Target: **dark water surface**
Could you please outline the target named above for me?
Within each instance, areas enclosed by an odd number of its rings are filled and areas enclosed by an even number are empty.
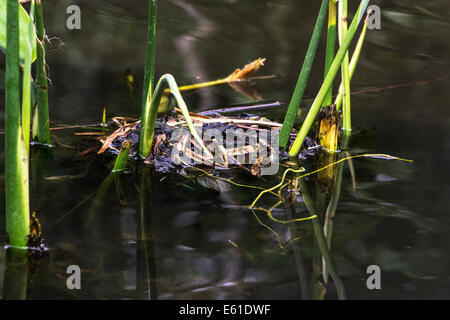
[[[145,174],[124,174],[107,189],[100,201],[93,201],[113,164],[112,156],[91,154],[81,158],[77,153],[99,143],[73,134],[81,130],[53,130],[54,151],[50,156],[33,149],[31,165],[31,207],[38,212],[49,249],[49,257],[43,260],[25,288],[27,299],[111,298],[116,299],[292,299],[313,298],[311,288],[316,281],[312,273],[316,252],[311,221],[306,221],[294,226],[276,224],[259,213],[260,220],[279,232],[283,243],[298,234],[302,238],[281,249],[273,233],[263,226],[245,206],[251,203],[259,192],[235,187],[220,193],[204,187],[205,181],[151,173],[149,190],[145,191]],[[331,257],[350,299],[389,299],[450,298],[450,234],[449,230],[450,110],[447,105],[450,87],[448,79],[394,89],[356,95],[352,98],[353,126],[352,153],[385,153],[414,160],[414,164],[376,159],[354,159],[358,198],[353,193],[350,173],[345,165],[341,196],[334,223]],[[265,102],[289,100],[305,54],[319,5],[317,1],[269,0],[159,0],[156,74],[172,73],[181,85],[221,78],[257,57],[267,57],[267,62],[258,75],[280,75],[275,79],[260,81],[253,85]],[[48,35],[55,38],[48,47],[48,62],[52,83],[49,94],[52,126],[60,124],[92,124],[100,121],[103,106],[107,106],[108,116],[139,116],[145,51],[147,1],[64,1],[46,1],[44,16]],[[351,89],[356,91],[448,77],[450,46],[448,41],[450,12],[447,1],[387,1],[371,1],[382,8],[381,30],[369,31]],[[185,97],[193,112],[213,108],[252,103],[251,99],[225,86],[200,90]],[[313,98],[323,78],[323,43],[304,96]],[[71,31],[66,28],[66,7],[75,2],[82,8],[82,30]],[[66,267],[78,264],[82,271],[82,290],[67,290]],[[378,265],[381,269],[381,290],[368,290],[366,286],[368,265]],[[13,280],[4,271],[5,250],[0,252],[0,289],[7,289]],[[262,114],[280,122],[285,111],[284,107],[265,110]],[[275,185],[277,180],[271,179],[266,183],[245,175],[240,180],[267,187]],[[310,215],[300,197],[295,212],[299,217]],[[330,278],[325,298],[337,299],[336,289]],[[4,105],[4,57],[0,73],[0,96]],[[127,71],[136,76],[131,89],[125,81]],[[0,216],[2,243],[6,243],[3,212]],[[280,219],[287,219],[286,212],[280,209],[273,214]],[[266,196],[262,203],[269,207],[275,199]],[[4,107],[0,110],[2,132],[4,128]],[[314,161],[303,164],[308,170],[314,167]],[[306,181],[314,191],[315,178]],[[350,1],[353,13],[357,1]],[[0,164],[4,167],[3,146]],[[4,180],[2,175],[1,192],[3,198]]]

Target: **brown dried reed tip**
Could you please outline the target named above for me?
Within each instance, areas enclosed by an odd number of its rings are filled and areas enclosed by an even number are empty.
[[[246,80],[254,73],[259,70],[260,67],[264,65],[266,58],[258,58],[252,62],[246,65],[245,65],[243,69],[237,68],[233,73],[228,76],[225,80],[230,82],[233,81]]]

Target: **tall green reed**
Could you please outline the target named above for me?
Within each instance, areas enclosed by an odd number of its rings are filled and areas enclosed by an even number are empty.
[[[353,53],[349,66],[349,71],[350,81],[351,81],[355,72],[356,68],[360,55],[365,38],[367,30],[367,18],[366,18],[359,38]],[[339,89],[338,94],[334,102],[335,105],[337,110],[340,110],[341,106],[342,106],[344,93],[344,88],[343,83],[341,83]]]
[[[6,227],[11,247],[27,247],[30,220],[29,213],[29,184],[28,180],[29,168],[28,149],[30,122],[30,92],[31,64],[33,57],[33,49],[34,35],[33,23],[31,19],[26,20],[20,11],[23,10],[16,0],[7,0],[6,15],[6,70],[5,93],[6,124],[5,145],[5,178],[6,186],[5,190],[6,206]],[[22,116],[21,118],[20,85],[20,57],[23,57],[23,87]],[[26,30],[24,38],[20,37],[20,29]],[[34,11],[34,0],[30,9]]]
[[[336,30],[336,0],[329,0],[328,20],[327,39],[326,49],[325,66],[325,70],[324,77],[326,77],[331,66],[332,65],[335,54]],[[327,106],[331,104],[332,100],[332,96],[333,86],[331,85],[328,91],[322,104],[322,106]]]
[[[361,19],[363,16],[369,2],[369,0],[362,0],[354,17],[346,35],[335,57],[328,73],[312,105],[289,152],[291,156],[297,155],[316,117],[338,71],[357,29]]]
[[[186,104],[182,97],[177,84],[173,76],[169,74],[163,75],[159,80],[154,91],[153,89],[155,62],[156,42],[156,22],[157,0],[149,0],[148,32],[147,39],[147,53],[145,69],[143,104],[141,118],[141,128],[139,142],[138,153],[142,158],[146,158],[150,152],[152,145],[154,136],[154,132],[158,107],[165,92],[167,86],[175,99],[184,117],[189,130],[196,141],[208,155],[210,154],[194,127]]]
[[[341,69],[343,88],[343,131],[351,131],[351,111],[350,88],[350,83],[349,60],[349,55],[348,50],[345,55],[341,65]],[[342,46],[343,41],[347,34],[348,25],[347,21],[348,7],[348,0],[339,0],[338,8],[339,16],[339,42]]]
[[[284,149],[289,141],[290,134],[293,128],[298,109],[302,100],[303,96],[309,77],[317,49],[320,37],[323,27],[327,11],[327,8],[329,0],[322,0],[322,2],[317,19],[306,55],[290,104],[287,111],[279,137],[279,143]]]
[[[37,99],[37,109],[35,109],[35,115],[33,123],[33,139],[45,144],[51,144],[50,135],[48,97],[48,84],[46,67],[45,48],[45,34],[43,14],[42,1],[37,1],[35,13],[37,39],[36,40],[37,45],[36,75]]]
[[[139,143],[139,155],[144,158],[147,156],[150,150],[148,145],[151,145],[153,136],[149,136],[142,133],[149,131],[147,128],[149,125],[147,121],[150,112],[150,108],[153,92],[156,46],[156,31],[157,9],[157,0],[149,0],[148,3],[149,6],[148,11],[148,28],[147,35],[146,58],[144,78],[144,87],[142,108],[141,121],[141,131]]]
[[[29,153],[30,139],[31,110],[31,90],[33,82],[31,74],[32,56],[30,53],[34,42],[35,42],[34,21],[35,2],[36,1],[32,0],[30,10],[30,19],[28,25],[24,27],[28,28],[28,39],[26,39],[27,46],[31,49],[26,51],[28,52],[24,57],[23,69],[22,86],[22,132],[24,143],[27,153]]]

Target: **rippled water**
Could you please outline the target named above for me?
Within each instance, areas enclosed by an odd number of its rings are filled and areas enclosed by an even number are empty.
[[[78,157],[78,153],[96,144],[73,135],[77,130],[53,131],[55,148],[51,157],[33,150],[31,169],[32,208],[38,212],[50,251],[47,259],[42,260],[35,274],[28,279],[26,298],[209,299],[293,299],[312,298],[313,265],[318,265],[311,221],[292,226],[275,224],[260,213],[259,218],[280,233],[283,243],[298,234],[302,238],[281,249],[273,233],[266,229],[245,206],[251,203],[258,192],[233,187],[228,193],[205,188],[208,182],[152,173],[149,191],[142,188],[144,175],[125,174],[112,184],[99,202],[93,201],[112,165],[113,158],[107,155]],[[344,170],[341,199],[336,213],[331,254],[348,296],[353,299],[428,298],[449,298],[450,278],[448,180],[450,153],[450,111],[446,104],[450,87],[447,79],[356,95],[352,98],[353,128],[352,153],[386,153],[414,160],[414,164],[376,159],[357,159],[353,161],[357,186],[356,198],[348,168]],[[257,57],[267,57],[267,63],[258,74],[279,76],[275,79],[260,81],[253,85],[265,102],[290,100],[314,24],[318,4],[312,1],[268,0],[172,0],[159,2],[156,74],[172,73],[181,85],[220,78]],[[78,1],[82,14],[82,30],[70,31],[65,27],[66,8],[73,1],[46,2],[45,15],[47,33],[52,39],[48,55],[51,81],[50,94],[51,119],[55,124],[92,124],[100,121],[103,106],[107,106],[108,116],[139,116],[146,36],[146,1]],[[382,29],[369,31],[352,87],[356,91],[440,79],[448,76],[450,51],[448,40],[450,12],[446,1],[397,1],[375,1],[382,9]],[[200,90],[185,97],[192,112],[253,102],[226,86]],[[319,53],[305,95],[313,98],[323,79],[323,55]],[[368,290],[366,286],[366,267],[376,264],[382,269],[381,290]],[[82,268],[82,290],[68,290],[66,268],[74,263]],[[0,288],[10,286],[12,281],[4,271],[5,251],[0,252]],[[267,109],[261,114],[281,122],[286,107]],[[265,182],[245,176],[244,182],[269,187],[277,182],[272,179]],[[298,216],[310,215],[300,197],[295,209]],[[325,298],[337,298],[336,289],[330,279]],[[127,72],[136,75],[132,91],[125,82]],[[287,219],[285,209],[273,212],[278,219]],[[0,85],[3,102],[4,75],[2,66]],[[309,169],[314,167],[314,160],[302,164]],[[314,191],[315,178],[306,182]],[[263,202],[268,206],[275,200],[268,197]],[[4,227],[4,214],[0,214],[0,222]],[[4,115],[1,107],[2,129]]]

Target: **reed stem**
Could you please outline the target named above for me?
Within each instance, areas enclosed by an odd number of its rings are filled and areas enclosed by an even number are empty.
[[[149,113],[149,110],[153,93],[154,76],[155,66],[156,44],[156,28],[157,6],[157,0],[148,0],[148,27],[147,36],[146,57],[144,78],[143,89],[144,87],[143,98],[143,103],[141,119],[144,121],[145,115]],[[145,126],[145,123],[142,124]]]
[[[351,110],[350,87],[349,57],[348,51],[347,51],[342,62],[341,69],[343,88],[343,131],[351,131]],[[348,0],[339,0],[338,10],[339,12],[339,44],[342,46],[343,40],[346,36],[348,27],[347,17],[348,13]]]
[[[148,156],[152,146],[158,108],[162,97],[164,93],[164,87],[168,87],[171,93],[174,97],[184,117],[189,130],[197,143],[198,143],[207,154],[211,154],[206,147],[197,132],[193,124],[186,104],[182,97],[175,80],[173,76],[169,74],[165,74],[160,79],[157,84],[153,95],[151,99],[151,103],[148,111],[141,120],[141,129],[139,145],[139,155],[144,158]]]
[[[5,145],[5,173],[6,223],[6,228],[9,238],[10,245],[14,247],[27,247],[30,220],[29,213],[28,167],[28,154],[24,142],[21,125],[20,103],[19,64],[19,5],[17,0],[7,0],[7,43],[6,66],[5,93],[5,120],[6,124]]]
[[[36,31],[37,35],[36,46],[37,55],[36,66],[36,74],[37,98],[37,108],[36,113],[37,117],[37,121],[33,122],[33,139],[45,144],[51,144],[49,124],[48,88],[45,54],[45,33],[43,15],[42,2],[39,0],[36,4],[36,13],[35,17],[36,21]]]
[[[350,62],[349,68],[350,74],[350,81],[351,81],[355,72],[356,68],[362,48],[365,39],[367,28],[367,18],[363,26],[361,33],[356,46]],[[341,83],[339,89],[338,94],[335,100],[334,104],[336,105],[336,110],[340,110],[343,101],[344,89],[343,83]]]
[[[31,111],[31,85],[33,82],[31,74],[32,55],[27,52],[24,57],[23,69],[22,88],[22,132],[24,143],[26,150],[27,154],[29,153],[30,137]],[[35,41],[34,22],[35,1],[32,0],[30,8],[30,19],[28,25],[24,27],[28,28],[28,38],[24,41],[27,41],[30,48],[32,47],[32,43]]]
[[[327,37],[326,55],[325,62],[325,70],[324,77],[326,77],[331,66],[335,55],[336,30],[336,0],[330,0],[329,3],[328,24]],[[329,106],[332,102],[332,92],[333,86],[331,85],[328,91],[322,104],[322,106]]]
[[[324,99],[338,71],[346,53],[355,34],[361,18],[370,0],[362,0],[361,2],[346,36],[335,57],[328,73],[307,115],[295,140],[289,152],[291,156],[297,155],[316,117]]]
[[[294,125],[298,109],[302,100],[303,96],[309,77],[317,49],[319,40],[326,16],[329,0],[322,0],[322,2],[313,32],[303,65],[289,106],[283,124],[279,137],[279,145],[285,148],[289,140],[290,134]]]

